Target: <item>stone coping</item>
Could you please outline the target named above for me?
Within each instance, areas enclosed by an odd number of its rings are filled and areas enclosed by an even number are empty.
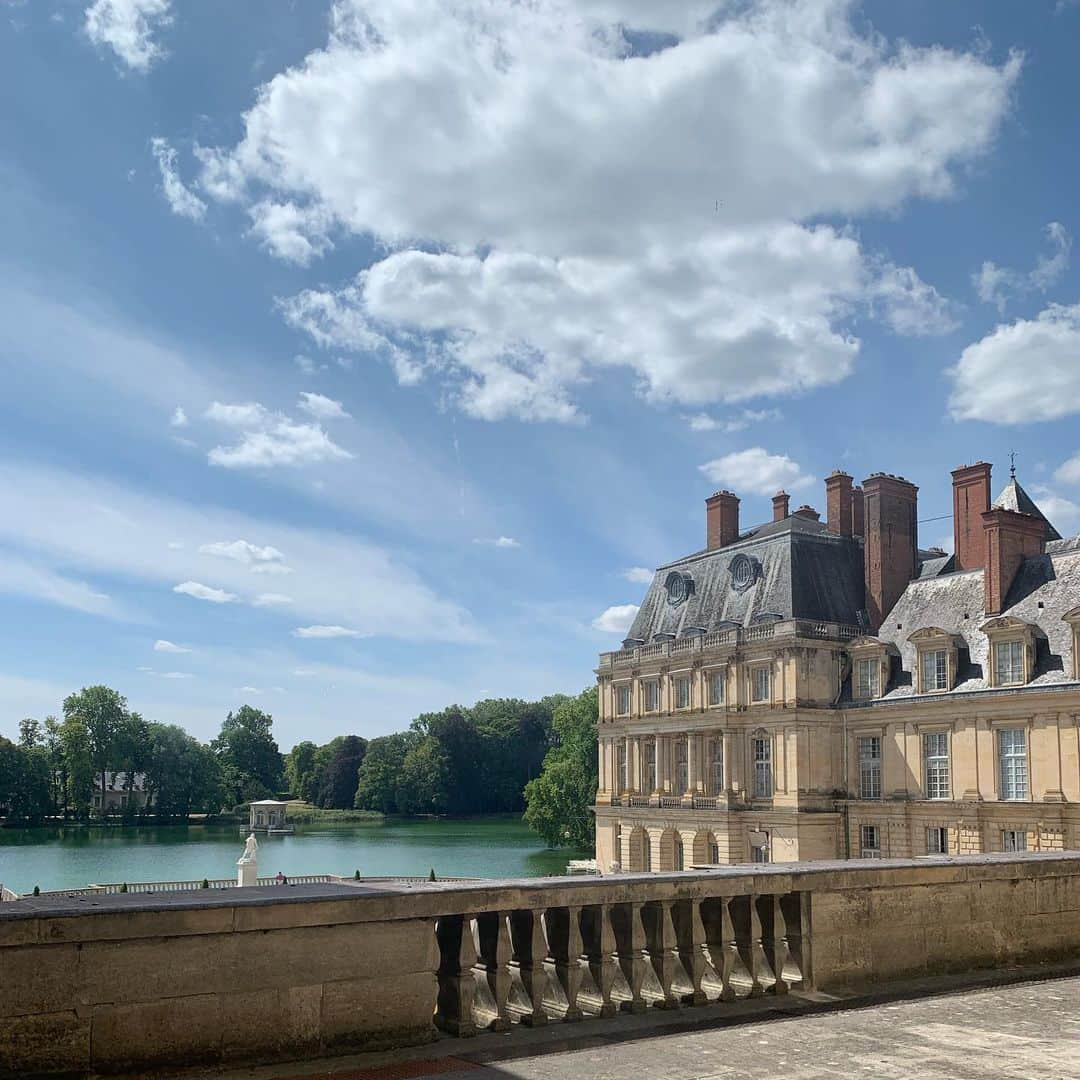
[[[251,887],[218,891],[197,890],[158,894],[107,894],[90,896],[26,898],[0,905],[0,926],[32,920],[67,920],[126,914],[230,910],[237,913],[234,929],[262,929],[274,923],[271,911],[262,917],[241,918],[242,911],[314,904],[325,906],[311,917],[320,923],[380,921],[520,908],[625,902],[716,895],[866,888],[1076,874],[1080,863],[1080,851],[1001,853],[897,859],[826,860],[800,863],[748,864],[685,872],[479,880],[472,882],[429,882],[407,887],[333,884]],[[53,940],[70,939],[63,933],[51,935]],[[9,934],[0,934],[1,945]]]

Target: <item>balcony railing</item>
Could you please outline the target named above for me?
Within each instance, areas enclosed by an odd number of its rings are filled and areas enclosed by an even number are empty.
[[[659,642],[600,654],[599,666],[603,669],[626,663],[642,661],[758,642],[778,638],[808,638],[820,640],[850,641],[866,632],[862,628],[848,624],[790,619],[739,628],[735,628],[669,641]]]

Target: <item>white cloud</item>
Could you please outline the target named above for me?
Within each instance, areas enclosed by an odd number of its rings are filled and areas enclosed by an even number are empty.
[[[170,421],[170,426],[177,428],[188,427],[189,421],[185,411],[181,406],[177,406],[172,415]]]
[[[1080,532],[1080,504],[1056,493],[1044,484],[1036,484],[1032,486],[1031,493],[1040,509],[1062,535],[1068,537]],[[1075,477],[1080,481],[1080,463],[1074,457],[1073,462],[1076,467]],[[1068,470],[1064,476],[1068,483]]]
[[[318,419],[326,420],[333,419],[346,419],[351,416],[344,408],[341,402],[314,392],[300,392],[297,408]]]
[[[622,576],[629,582],[637,584],[647,584],[651,583],[654,576],[653,571],[643,567],[634,567],[626,569],[622,572]]]
[[[288,567],[283,566],[285,554],[272,546],[260,546],[241,539],[231,541],[221,541],[202,544],[198,549],[200,553],[228,559],[241,563],[249,567],[255,572],[270,570],[270,572],[291,572]]]
[[[1072,484],[1080,485],[1080,452],[1078,452],[1060,466],[1054,473],[1054,477],[1058,482]]]
[[[236,601],[238,597],[234,594],[224,590],[218,589],[193,581],[187,581],[173,587],[173,592],[186,595],[193,598],[217,604],[222,604]]]
[[[27,556],[0,548],[0,592],[15,595],[26,596],[82,613],[128,621],[140,621],[140,616],[119,603],[91,583],[73,578],[66,573],[43,565],[36,551],[31,550]]]
[[[504,549],[515,549],[521,546],[520,541],[514,538],[505,536],[501,536],[494,538],[474,538],[474,544],[491,546]]]
[[[297,638],[309,639],[359,638],[365,636],[360,632],[351,628],[335,625],[314,625],[296,628],[293,633]]]
[[[898,208],[909,198],[948,196],[956,170],[992,145],[1020,70],[1019,57],[997,68],[980,52],[895,44],[853,26],[849,4],[816,0],[765,0],[717,8],[716,4],[589,3],[583,7],[559,0],[510,5],[491,0],[337,0],[328,44],[264,85],[235,148],[199,149],[205,190],[280,222],[263,237],[279,254],[306,262],[339,230],[372,237],[391,252],[341,288],[313,288],[281,301],[283,316],[321,346],[382,357],[405,385],[434,376],[472,416],[569,422],[580,419],[577,388],[610,367],[625,370],[647,400],[696,406],[798,392],[837,382],[850,373],[859,349],[849,322],[864,311],[904,334],[941,333],[955,322],[948,303],[910,269],[863,250],[853,234],[809,221]],[[682,36],[644,55],[619,27],[666,28]],[[416,138],[402,140],[400,118],[407,115]],[[587,101],[589,108],[566,109],[566,100]]]
[[[167,548],[171,551],[178,551],[183,550],[185,544],[181,541],[172,540],[167,543]]]
[[[762,495],[770,495],[782,488],[790,491],[809,486],[816,482],[813,476],[803,472],[802,468],[788,456],[771,454],[760,446],[728,454],[698,466],[700,471],[713,483],[733,490],[737,493],[746,492]]]
[[[305,266],[334,246],[325,233],[329,223],[325,214],[316,207],[301,207],[290,201],[282,203],[264,200],[248,208],[252,223],[250,232],[270,253],[283,260]]]
[[[1026,274],[1007,268],[1001,267],[992,261],[984,261],[979,271],[972,276],[973,285],[980,299],[997,307],[1002,313],[1010,299],[1037,291],[1045,293],[1063,277],[1068,268],[1071,254],[1072,237],[1060,222],[1049,222],[1044,229],[1052,253],[1039,256],[1033,269]]]
[[[228,468],[253,468],[298,467],[334,460],[350,459],[353,455],[335,443],[319,424],[293,421],[282,413],[272,412],[258,403],[226,404],[215,401],[206,411],[207,418],[238,429],[240,434],[238,443],[228,446],[217,446],[209,451],[208,460],[210,464]]]
[[[697,432],[721,431],[725,433],[735,433],[744,430],[753,424],[781,419],[783,414],[779,409],[771,408],[758,410],[746,409],[724,420],[718,419],[706,413],[700,413],[685,417],[691,430]]]
[[[1071,306],[1050,305],[1033,319],[1019,319],[1010,324],[1001,324],[982,339],[966,347],[956,365],[949,372],[953,385],[949,408],[954,418],[1014,424],[1058,419],[1080,411],[1080,308],[1079,304]]]
[[[639,609],[639,605],[630,604],[609,607],[592,621],[592,627],[597,630],[610,633],[620,633],[625,634],[630,628]]]
[[[160,639],[154,642],[153,648],[155,652],[174,654],[184,654],[191,653],[191,649],[164,639]]]
[[[272,607],[292,604],[294,600],[290,596],[277,593],[261,593],[256,595],[253,601],[254,606],[259,607]]]
[[[163,137],[154,137],[152,141],[152,149],[159,166],[162,183],[162,190],[172,212],[176,215],[195,221],[201,220],[205,215],[207,207],[205,202],[186,186],[180,177],[176,167],[176,152]]]
[[[169,0],[95,0],[85,11],[84,30],[94,44],[111,48],[120,60],[133,70],[144,72],[165,53],[154,37],[155,33],[169,25],[172,20]]]
[[[161,673],[159,674],[162,678],[174,680],[181,680],[195,678],[191,673],[173,671]]]

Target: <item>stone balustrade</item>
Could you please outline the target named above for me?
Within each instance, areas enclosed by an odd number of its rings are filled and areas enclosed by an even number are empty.
[[[147,894],[29,898],[0,907],[0,1075],[25,1077],[52,1072],[110,1072],[316,1056],[336,1051],[384,1048],[434,1040],[441,1033],[469,1036],[660,1009],[723,1010],[733,999],[807,991],[835,993],[958,971],[1080,958],[1080,852],[730,867],[685,873],[403,885],[363,882]]]
[[[867,632],[856,626],[836,623],[789,619],[696,635],[671,641],[656,642],[601,654],[598,665],[603,670],[625,663],[637,663],[645,660],[674,656],[716,648],[729,647],[779,638],[808,638],[824,640],[850,641]]]

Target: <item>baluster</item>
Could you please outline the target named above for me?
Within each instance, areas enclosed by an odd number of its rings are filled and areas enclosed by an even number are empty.
[[[750,997],[764,995],[764,987],[761,981],[761,971],[765,959],[761,942],[762,932],[755,896],[734,897],[730,902],[732,920],[738,952],[751,978]]]
[[[727,898],[718,897],[703,901],[701,909],[702,918],[706,928],[706,940],[711,962],[721,981],[720,1001],[732,1001],[737,996],[732,985],[732,975],[735,969],[738,956],[736,936]]]
[[[705,931],[699,903],[696,899],[676,902],[673,909],[679,958],[691,984],[691,993],[682,999],[685,1004],[703,1004],[708,1000],[702,986],[707,961]]]
[[[508,912],[488,912],[477,916],[477,927],[479,942],[479,959],[495,1003],[496,1016],[488,1026],[492,1031],[506,1031],[511,1023],[508,1008],[508,1000],[511,983],[511,976],[508,965],[511,954],[511,947],[508,926]]]
[[[615,1015],[616,1009],[611,997],[616,971],[615,950],[616,946],[610,904],[588,906],[583,910],[581,924],[585,951],[591,976],[599,994],[601,1003],[599,1015],[604,1018]]]
[[[567,1007],[563,1017],[564,1021],[576,1021],[583,1017],[577,1002],[583,975],[581,964],[581,957],[584,950],[581,922],[582,908],[577,906],[549,908],[546,915],[549,948],[554,962],[556,978],[566,998]]]
[[[648,958],[660,984],[662,999],[653,1003],[656,1008],[679,1008],[682,1002],[673,989],[677,961],[675,951],[677,943],[672,917],[672,901],[659,901],[644,905],[642,919],[645,930]]]
[[[763,946],[766,959],[773,971],[775,978],[773,993],[781,995],[788,993],[789,986],[783,974],[789,951],[786,933],[786,926],[779,896],[771,895],[757,898],[763,925]]]
[[[803,913],[802,894],[794,892],[783,895],[780,900],[783,912],[790,956],[799,972],[799,982],[805,988],[808,984],[806,955],[807,951],[803,928]]]
[[[440,1029],[456,1036],[475,1036],[477,1029],[473,1014],[473,1000],[477,989],[472,969],[477,959],[470,916],[455,915],[441,917],[436,924],[436,935],[440,953],[437,1006],[435,1022]]]
[[[516,910],[511,914],[510,922],[513,951],[513,962],[518,969],[529,1005],[529,1011],[521,1016],[522,1023],[533,1026],[539,1026],[547,1022],[547,1016],[542,1006],[548,979],[544,966],[548,951],[541,913],[528,910]]]
[[[644,953],[645,935],[641,917],[643,904],[630,902],[613,905],[611,912],[611,919],[616,941],[618,962],[630,989],[631,999],[621,1003],[621,1008],[632,1013],[645,1012],[646,1004],[641,993],[646,967]]]

